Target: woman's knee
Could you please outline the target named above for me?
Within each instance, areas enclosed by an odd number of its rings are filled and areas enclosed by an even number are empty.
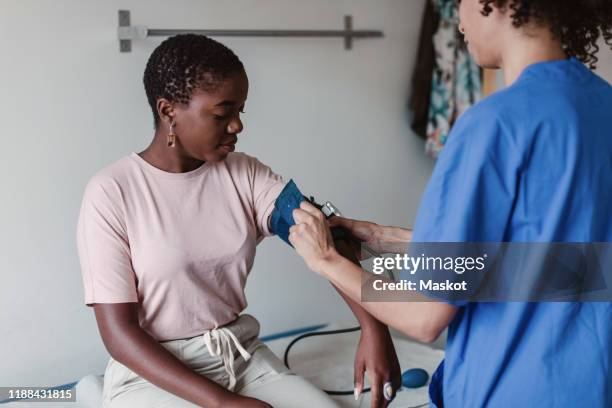
[[[277,408],[309,408],[313,407],[324,408],[338,408],[339,406],[333,399],[324,392],[302,377],[292,374],[280,374],[274,378],[270,378],[270,380],[252,387],[245,387],[239,394],[259,399]]]
[[[150,386],[127,391],[113,398],[107,408],[129,408],[140,407],[163,408],[198,408],[196,405],[173,394],[163,390],[151,384]]]

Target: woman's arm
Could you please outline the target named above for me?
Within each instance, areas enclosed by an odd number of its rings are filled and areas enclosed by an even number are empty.
[[[250,398],[242,397],[227,390],[213,381],[192,371],[141,328],[138,322],[138,303],[118,303],[116,304],[94,304],[94,310],[99,330],[103,341],[108,351],[113,358],[150,382],[169,392],[200,406],[213,407],[244,407],[259,408],[270,407],[266,403]]]
[[[345,301],[357,319],[364,330],[370,329],[375,330],[383,329],[388,332],[387,326],[383,324],[366,311],[361,305],[346,294],[333,282],[331,282],[332,286],[337,290],[340,295]],[[355,257],[349,243],[342,239],[337,239],[333,242],[338,253],[355,264],[359,265],[358,261]]]
[[[371,407],[385,407],[390,403],[384,399],[383,387],[386,382],[390,381],[393,386],[394,394],[401,386],[401,370],[392,339],[387,326],[369,313],[356,301],[343,292],[339,287],[332,282],[331,284],[345,301],[361,325],[361,335],[355,358],[354,371],[355,398],[361,394],[364,384],[364,372],[367,372],[371,386]],[[354,264],[359,265],[349,242],[342,238],[334,240],[336,250]]]

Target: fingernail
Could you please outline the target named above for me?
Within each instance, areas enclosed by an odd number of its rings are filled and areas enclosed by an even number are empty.
[[[361,392],[360,387],[356,386],[354,389],[354,395],[356,402],[359,399],[360,395]]]

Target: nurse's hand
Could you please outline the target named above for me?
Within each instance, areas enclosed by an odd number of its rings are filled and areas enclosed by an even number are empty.
[[[309,268],[315,272],[323,275],[322,265],[327,260],[332,259],[338,255],[335,249],[329,226],[322,212],[308,202],[303,201],[298,209],[293,210],[293,217],[296,222],[289,230],[289,240],[294,247],[297,253],[302,257]]]

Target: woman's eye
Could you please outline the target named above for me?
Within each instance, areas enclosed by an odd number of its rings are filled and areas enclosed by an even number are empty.
[[[223,121],[221,120],[226,120],[232,115],[230,114],[221,115],[217,114],[213,114],[213,116],[216,120]],[[245,113],[244,108],[240,108],[239,113],[243,114]]]

